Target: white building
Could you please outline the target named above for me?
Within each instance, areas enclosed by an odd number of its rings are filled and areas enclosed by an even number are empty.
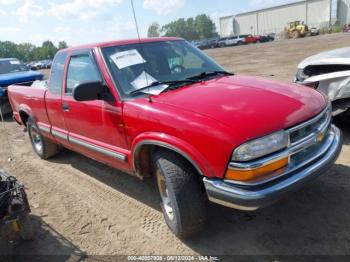
[[[318,28],[329,27],[333,22],[338,21],[343,25],[350,20],[350,0],[305,0],[273,7],[220,18],[220,35],[223,37],[232,35],[251,34],[257,34],[262,35],[272,33],[280,33],[286,26],[289,22],[296,21],[303,21],[310,27],[314,27]]]

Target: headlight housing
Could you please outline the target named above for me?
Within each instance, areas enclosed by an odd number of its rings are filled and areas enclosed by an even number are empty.
[[[233,151],[232,161],[249,161],[278,151],[287,147],[289,138],[288,133],[283,130],[264,137],[250,141],[240,146]]]
[[[298,82],[302,82],[308,78],[310,77],[304,73],[304,69],[298,69],[297,73],[296,74],[296,79]]]

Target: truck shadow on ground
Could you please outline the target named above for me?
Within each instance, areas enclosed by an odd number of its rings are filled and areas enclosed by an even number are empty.
[[[0,249],[0,255],[10,255],[7,261],[30,261],[35,258],[41,261],[82,261],[87,255],[82,251],[69,240],[59,233],[52,227],[44,221],[43,217],[31,215],[31,219],[34,229],[35,235],[33,239],[29,241],[23,241],[17,236],[14,240],[14,244],[10,245],[3,245]]]

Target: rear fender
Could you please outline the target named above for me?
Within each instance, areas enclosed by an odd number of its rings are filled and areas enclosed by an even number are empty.
[[[23,125],[27,125],[26,124],[25,122],[24,124],[19,114],[21,113],[19,112],[23,112],[25,113],[35,121],[35,117],[33,115],[32,111],[29,106],[25,105],[26,104],[21,104],[20,106],[19,104],[18,111],[19,119],[17,120],[21,120],[20,121]]]

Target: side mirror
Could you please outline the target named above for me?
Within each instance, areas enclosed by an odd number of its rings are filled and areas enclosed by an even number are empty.
[[[29,70],[36,71],[37,71],[37,67],[33,66],[29,68],[31,69]]]
[[[80,83],[75,86],[73,90],[73,98],[78,101],[91,101],[101,99],[105,90],[105,86],[99,81],[95,81],[91,82],[86,82]]]

